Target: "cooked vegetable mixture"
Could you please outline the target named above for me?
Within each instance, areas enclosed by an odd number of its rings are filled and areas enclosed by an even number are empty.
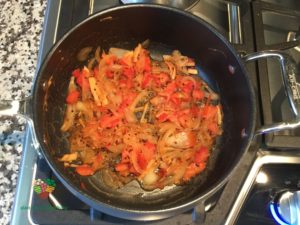
[[[222,132],[222,111],[218,95],[211,90],[206,83],[197,76],[198,71],[195,66],[195,61],[176,50],[170,55],[163,55],[163,61],[156,61],[150,58],[149,51],[140,44],[132,51],[111,47],[108,53],[102,52],[97,48],[94,55],[83,68],[78,68],[73,71],[69,84],[64,122],[60,129],[64,132],[69,132],[70,152],[59,159],[67,167],[73,167],[77,173],[83,176],[90,176],[97,172],[102,173],[104,181],[114,188],[118,188],[133,180],[138,180],[142,188],[152,190],[156,188],[163,188],[168,185],[181,185],[200,173],[204,170],[216,139]]]

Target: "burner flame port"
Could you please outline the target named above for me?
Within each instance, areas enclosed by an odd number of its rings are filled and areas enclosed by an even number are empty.
[[[282,192],[275,197],[273,202],[270,203],[270,210],[272,215],[277,222],[281,225],[300,225],[300,190],[296,191],[286,191]]]

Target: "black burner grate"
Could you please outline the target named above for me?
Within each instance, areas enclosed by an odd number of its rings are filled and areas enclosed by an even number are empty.
[[[252,3],[253,5],[253,13],[257,51],[266,50],[283,50],[293,57],[298,64],[299,72],[300,70],[300,52],[295,50],[294,47],[300,44],[300,40],[287,42],[287,37],[289,32],[297,32],[300,25],[300,9],[299,2],[294,1],[294,10],[274,4],[257,1]],[[293,116],[287,102],[281,77],[279,63],[274,60],[262,60],[258,62],[260,89],[264,124],[271,124],[277,122],[292,120]],[[268,147],[285,148],[300,148],[300,129],[294,129],[296,130],[283,131],[266,135],[265,142]],[[297,7],[297,3],[299,11],[296,11]],[[292,1],[289,1],[291,6]]]

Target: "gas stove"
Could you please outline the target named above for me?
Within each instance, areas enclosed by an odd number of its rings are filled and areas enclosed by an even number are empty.
[[[15,200],[12,213],[11,224],[15,225],[20,224],[108,224],[196,224],[215,225],[224,224],[228,225],[241,224],[273,225],[280,224],[299,224],[300,192],[300,128],[292,130],[282,131],[255,138],[229,182],[215,195],[205,203],[205,216],[198,213],[197,207],[185,213],[163,220],[146,222],[125,220],[102,213],[91,208],[73,195],[64,187],[51,171],[46,162],[34,147],[31,141],[32,135],[28,129],[24,140],[22,158]],[[300,2],[296,0],[272,0],[258,1],[244,0],[240,1],[206,0],[193,1],[186,10],[205,20],[213,26],[231,42],[241,56],[256,51],[273,49],[286,51],[300,67]],[[257,95],[259,112],[257,123],[257,129],[262,125],[291,120],[294,116],[288,104],[281,78],[279,63],[271,58],[246,65],[249,74]],[[68,1],[58,0],[49,0],[46,13],[44,27],[39,54],[38,67],[48,51],[59,38],[63,36],[69,29],[90,15],[106,8],[120,5],[122,1],[114,0],[72,0]],[[55,190],[45,197],[41,194],[44,180],[49,185],[55,183]],[[39,189],[34,185],[40,181]]]

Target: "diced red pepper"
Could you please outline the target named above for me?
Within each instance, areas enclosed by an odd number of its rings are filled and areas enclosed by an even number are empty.
[[[85,164],[77,167],[76,166],[76,171],[79,175],[84,176],[88,176],[93,175],[95,171],[93,170],[91,166]]]
[[[80,92],[76,90],[72,91],[68,94],[68,95],[66,99],[66,102],[69,104],[73,104],[77,102],[79,98],[80,94]]]

